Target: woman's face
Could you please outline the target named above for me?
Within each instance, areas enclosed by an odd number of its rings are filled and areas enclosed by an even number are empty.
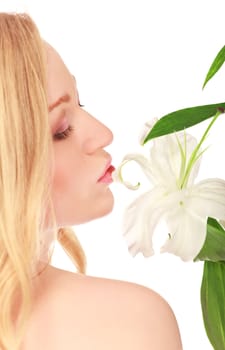
[[[103,149],[112,142],[113,136],[111,131],[105,126],[84,110],[80,105],[75,79],[71,74],[56,51],[50,46],[46,44],[47,56],[47,72],[48,94],[49,112],[53,141],[54,158],[52,192],[52,197],[58,226],[73,225],[97,218],[110,212],[113,207],[113,196],[108,186],[112,181],[111,174],[114,168],[111,166],[111,156]]]

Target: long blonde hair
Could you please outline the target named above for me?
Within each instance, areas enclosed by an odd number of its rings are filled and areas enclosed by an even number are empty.
[[[35,268],[41,253],[40,233],[44,231],[45,210],[47,207],[51,208],[50,191],[50,165],[52,140],[50,131],[46,89],[46,58],[42,39],[32,19],[27,14],[14,14],[0,13],[0,350],[14,350],[19,349],[31,311],[32,301],[32,277],[36,271]],[[78,271],[85,272],[85,259],[81,246],[71,230],[61,228],[55,235],[76,264]],[[18,297],[20,301],[19,305],[14,304]]]

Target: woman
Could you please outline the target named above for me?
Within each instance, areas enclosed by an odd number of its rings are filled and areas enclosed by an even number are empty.
[[[113,206],[113,196],[109,188],[112,169],[111,156],[103,149],[113,141],[111,131],[85,111],[80,105],[75,79],[68,70],[57,52],[48,44],[42,41],[35,25],[28,15],[2,14],[0,16],[0,191],[1,195],[0,230],[0,349],[4,350],[77,349],[81,350],[92,349],[155,349],[178,350],[182,348],[178,329],[174,315],[167,303],[158,295],[147,288],[131,283],[84,276],[85,262],[81,247],[68,227],[80,223],[103,216],[111,211]],[[77,274],[55,268],[50,265],[51,244],[57,238],[71,257],[77,262],[78,268]]]

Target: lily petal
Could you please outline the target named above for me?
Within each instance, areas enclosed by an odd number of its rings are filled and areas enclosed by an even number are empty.
[[[179,132],[179,133],[167,135],[162,137],[157,138],[153,140],[153,146],[150,151],[150,164],[151,166],[155,184],[159,184],[171,189],[172,190],[177,188],[177,183],[179,183],[182,160],[181,152],[179,147],[179,143],[182,148],[187,162],[190,157],[197,144],[197,140],[190,135],[183,132]],[[199,163],[198,161],[198,165],[194,165],[192,172],[192,182],[193,182],[198,170]]]
[[[122,178],[122,168],[127,162],[131,161],[135,161],[140,166],[147,178],[151,181],[152,179],[152,172],[148,158],[138,153],[130,153],[132,154],[127,154],[123,159],[122,163],[120,164],[113,177],[118,181],[122,182],[127,187],[131,184]]]
[[[177,204],[174,202],[174,211],[172,208],[167,217],[167,224],[171,235],[171,239],[167,241],[160,251],[164,252],[169,252],[181,257],[181,259],[185,261],[192,260],[197,256],[203,245],[206,237],[207,227],[207,220],[209,216],[219,219],[225,219],[225,181],[220,179],[207,179],[183,191],[183,199],[181,196],[182,206],[178,206],[179,198],[178,196]]]
[[[114,182],[119,182],[121,183],[129,189],[133,190],[137,190],[139,188],[140,184],[139,182],[135,185],[131,184],[129,181],[125,180],[124,179],[122,173],[122,169],[128,161],[129,160],[123,160],[122,162],[114,172],[113,170],[112,177]]]
[[[206,179],[193,186],[190,190],[190,195],[188,207],[199,216],[206,217],[213,217],[219,220],[225,220],[225,181],[221,179]]]
[[[163,192],[162,188],[157,187],[152,190],[148,192],[143,194],[130,205],[127,209],[124,216],[124,223],[123,227],[124,235],[126,241],[128,245],[129,252],[134,256],[138,253],[141,252],[145,257],[153,255],[154,253],[152,245],[152,237],[156,226],[163,217],[166,211],[162,204]]]
[[[197,256],[203,245],[206,237],[207,218],[203,218],[199,216],[195,215],[191,215],[185,211],[183,211],[183,214],[172,215],[167,221],[168,227],[171,233],[171,238],[167,240],[163,247],[161,248],[161,252],[168,252],[180,257],[184,261],[188,261],[192,260]]]

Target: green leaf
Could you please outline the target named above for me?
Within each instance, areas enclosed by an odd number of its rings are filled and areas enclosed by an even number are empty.
[[[204,268],[201,289],[201,302],[203,318],[206,331],[208,337],[214,349],[215,350],[225,350],[225,309],[224,305],[225,295],[225,262],[216,262],[206,261],[204,264]]]
[[[203,89],[209,80],[213,77],[223,64],[225,60],[225,45],[219,52],[215,58],[212,64],[211,65],[209,70],[206,76],[205,80],[203,84]]]
[[[201,250],[198,255],[194,260],[195,261],[200,261],[198,260],[204,261],[209,260],[214,262],[219,261],[225,260],[225,231],[223,227],[218,223],[218,221],[212,218],[208,218],[207,225],[207,233],[205,242]]]
[[[215,350],[225,350],[225,306],[224,308],[225,293],[225,231],[218,221],[213,218],[208,218],[207,225],[207,233],[205,242],[200,252],[194,261],[201,260],[205,260],[204,267],[201,290],[201,300],[203,319],[207,335],[214,349]]]
[[[225,106],[225,102],[215,104],[199,106],[182,109],[168,114],[159,119],[150,131],[143,142],[144,144],[150,140],[154,138],[172,133],[176,131],[179,131],[192,126],[201,122],[209,118],[214,116],[219,109],[224,114]]]

